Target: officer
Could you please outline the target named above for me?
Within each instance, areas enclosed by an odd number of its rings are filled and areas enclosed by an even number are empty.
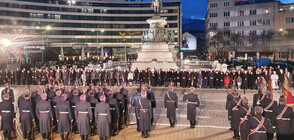
[[[245,96],[242,100],[242,105],[238,107],[238,112],[236,116],[238,116],[235,118],[238,118],[239,122],[237,123],[239,131],[240,131],[241,137],[242,140],[246,140],[247,138],[247,136],[248,132],[246,130],[247,126],[248,118],[254,116],[254,108],[253,108],[249,106],[248,105],[248,100]],[[235,138],[237,138],[236,136]]]
[[[42,93],[41,96],[42,100],[37,102],[36,107],[36,115],[39,121],[39,124],[40,132],[42,135],[43,139],[48,140],[50,135],[49,135],[51,131],[51,127],[50,123],[51,119],[53,122],[53,113],[52,109],[51,104],[48,100],[47,102],[47,95],[46,93]]]
[[[231,120],[232,115],[231,113],[232,112],[228,110],[229,109],[229,107],[234,98],[234,95],[233,94],[236,89],[236,88],[234,85],[232,88],[232,92],[231,93],[227,92],[228,94],[227,93],[226,106],[226,111],[227,109],[228,111],[228,119],[230,122]],[[232,128],[229,129],[232,130]]]
[[[137,116],[136,115],[137,120],[140,120],[136,123],[139,123],[139,131],[143,132],[141,136],[144,138],[148,138],[150,136],[148,132],[149,131],[151,131],[151,124],[152,114],[151,109],[152,109],[151,105],[151,101],[147,99],[147,95],[146,91],[142,91],[141,94],[141,99],[139,99],[137,103],[135,108]]]
[[[4,100],[3,97],[4,94],[8,94],[9,96],[9,101],[13,103],[14,103],[15,99],[14,101],[14,91],[10,88],[10,84],[8,83],[5,84],[5,89],[2,90],[1,94],[2,100]]]
[[[154,116],[153,109],[156,108],[156,101],[155,97],[154,92],[151,91],[151,87],[152,86],[148,85],[146,91],[147,95],[147,99],[151,102],[151,107],[152,107],[151,111],[152,115],[151,121],[151,125],[153,125],[154,121]]]
[[[124,107],[125,103],[124,96],[121,92],[121,88],[118,86],[116,89],[116,93],[114,94],[114,98],[116,98],[118,103],[120,117],[119,115],[118,128],[120,130],[123,128],[124,120],[123,121],[125,113],[124,110],[125,112],[125,105]]]
[[[273,136],[271,135],[267,135],[267,133],[271,134],[275,132],[274,131],[271,124],[270,120],[262,116],[263,110],[263,108],[258,106],[257,106],[254,108],[255,112],[255,116],[253,117],[248,118],[248,126],[246,131],[248,132],[248,136],[247,134],[249,140],[272,140],[273,138],[267,136]]]
[[[2,91],[2,97],[3,101],[1,102],[0,103],[0,115],[2,119],[1,120],[1,130],[3,131],[4,137],[5,140],[9,140],[11,135],[11,131],[13,130],[13,119],[15,118],[14,107],[11,101],[11,95],[10,97],[9,93],[5,92],[3,93]]]
[[[72,114],[72,109],[69,102],[67,100],[67,94],[62,94],[61,97],[62,100],[60,101],[56,104],[56,108],[55,112],[58,126],[58,130],[57,130],[60,134],[62,140],[68,140],[69,132],[70,134],[71,130],[70,125],[73,119]]]
[[[198,98],[198,96],[195,92],[195,88],[193,87],[191,87],[189,93],[184,95],[183,97],[183,101],[186,102],[187,102],[187,118],[190,122],[190,128],[195,128],[196,124],[196,120],[197,114],[196,107],[199,107],[200,106],[200,102]]]
[[[275,125],[275,123],[274,112],[273,112],[276,107],[277,109],[277,102],[273,100],[272,92],[267,92],[266,95],[265,99],[261,102],[261,107],[262,107],[264,111],[263,116],[266,118],[270,119],[271,122],[274,127]],[[271,137],[273,137],[272,135]]]
[[[174,88],[175,87],[171,86],[170,85],[168,93],[165,94],[164,101],[164,105],[167,110],[167,118],[169,118],[170,126],[170,127],[174,127],[176,120],[176,110],[178,107],[178,99],[177,94],[173,92]]]
[[[120,114],[119,109],[118,102],[117,104],[117,99],[113,97],[113,95],[111,91],[109,91],[108,94],[108,103],[110,107],[111,121],[110,127],[111,131],[110,129],[110,134],[111,136],[115,136],[118,130],[118,118]],[[103,96],[102,94],[100,97]]]
[[[51,101],[54,96],[55,96],[54,85],[47,84],[47,86],[46,91],[48,100]]]
[[[233,99],[229,104],[228,109],[228,113],[231,117],[230,125],[232,129],[233,130],[235,135],[234,136],[238,135],[237,134],[237,131],[235,130],[234,129],[232,124],[233,120],[233,112],[234,110],[232,109],[236,109],[238,104],[240,105],[239,101],[240,99],[240,95],[238,91],[236,89],[234,92],[233,90],[233,94],[232,92],[234,98]]]
[[[94,97],[95,95],[95,90],[92,89],[88,92],[89,98],[88,102],[89,101],[90,102],[92,111],[93,112],[95,112],[95,110],[94,110],[96,105],[98,102],[98,100]],[[91,136],[94,136],[95,134],[95,120],[94,113],[93,113],[93,117],[91,125]]]
[[[30,100],[30,94],[28,91],[24,92],[22,96],[19,97],[23,97],[23,100],[18,100],[18,105],[20,117],[21,128],[23,135],[24,140],[26,140],[30,139],[33,126],[32,127],[32,123],[35,117],[34,115],[32,102]]]
[[[111,118],[110,111],[110,107],[108,103],[105,103],[106,99],[105,95],[100,96],[100,98],[101,102],[96,104],[95,111],[95,118],[96,124],[98,135],[100,138],[100,140],[107,140],[108,137],[110,137],[110,128]]]
[[[133,96],[131,100],[131,105],[132,107],[136,107],[136,103],[138,103],[138,100],[141,99],[141,88],[140,90],[139,85],[137,85],[136,92],[137,93],[133,94]],[[137,117],[136,117],[137,121],[136,119],[137,125],[137,131],[139,131],[139,121]],[[135,116],[139,116],[138,115],[138,113],[137,115],[135,111]]]
[[[80,91],[76,89],[71,92],[73,92],[73,96],[71,98],[70,103],[73,111],[74,109],[75,111],[76,105],[76,103],[80,102],[79,92]],[[75,132],[76,135],[78,133],[77,128],[77,124],[75,119],[75,115],[74,118],[73,116],[74,120],[72,124],[73,124],[73,126],[72,131]]]
[[[76,103],[75,111],[74,112],[77,123],[78,129],[79,132],[82,140],[88,140],[88,135],[90,132],[90,124],[92,120],[93,115],[92,113],[91,106],[89,102],[86,102],[86,95],[84,94],[83,93],[80,97],[81,102]]]
[[[124,83],[122,83],[121,92],[124,96],[124,102],[125,110],[124,119],[124,123],[127,127],[128,123],[128,114],[129,116],[128,111],[128,106],[130,105],[130,101],[128,93],[128,90],[124,87],[126,87],[126,83],[122,82]]]
[[[235,139],[239,139],[240,137],[239,133],[239,129],[238,125],[239,127],[240,117],[238,115],[239,109],[242,104],[241,103],[242,100],[240,99],[240,95],[238,91],[236,91],[238,90],[234,91],[233,96],[234,94],[234,98],[231,103],[229,108],[231,111],[232,114],[231,125],[232,130],[233,128],[234,134],[233,138]]]
[[[285,140],[290,139],[291,120],[293,113],[293,109],[290,107],[286,106],[286,99],[284,97],[280,97],[279,102],[279,106],[275,109],[274,110],[274,115],[276,127],[277,140]]]

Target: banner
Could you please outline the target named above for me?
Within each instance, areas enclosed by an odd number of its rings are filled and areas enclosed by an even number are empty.
[[[292,94],[290,91],[290,89],[291,89],[288,81],[287,74],[284,74],[285,79],[284,82],[284,88],[283,92],[284,98],[285,98],[287,102],[285,103],[289,106],[294,107],[294,102]]]

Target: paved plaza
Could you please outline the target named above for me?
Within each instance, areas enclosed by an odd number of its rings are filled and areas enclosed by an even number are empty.
[[[186,105],[182,100],[183,95],[182,92],[184,90],[189,91],[189,89],[180,88],[176,88],[175,91],[179,98],[179,108],[177,111],[177,120],[175,128],[170,128],[168,119],[166,117],[166,110],[163,104],[163,98],[168,89],[161,87],[154,87],[152,90],[154,91],[156,98],[157,106],[154,111],[155,119],[155,125],[152,130],[148,139],[157,140],[196,140],[219,140],[232,139],[233,135],[233,132],[228,130],[229,126],[229,122],[227,119],[227,112],[225,109],[226,96],[227,94],[225,89],[197,89],[196,92],[199,96],[201,105],[198,109],[198,116],[197,125],[195,129],[189,128],[189,122],[186,118],[186,114],[187,110]],[[141,133],[137,132],[136,129],[134,114],[134,109],[130,107],[130,115],[131,125],[119,132],[119,135],[111,138],[113,140],[137,140],[141,139]],[[246,90],[246,95],[249,100],[249,104],[252,106],[253,94],[257,92],[256,90]],[[15,96],[16,100],[21,94],[22,86],[15,86],[11,88],[15,90]],[[274,91],[274,99],[278,100],[281,91]],[[127,88],[131,97],[134,94],[135,88]],[[73,134],[69,136],[75,140],[80,140],[79,134],[78,136]],[[59,140],[59,134],[55,134],[53,139]],[[39,134],[36,140],[41,140],[41,135]],[[239,92],[242,93],[242,97],[244,97],[244,89]],[[98,139],[98,135],[90,138],[93,139]],[[4,89],[1,86],[0,90]],[[34,88],[32,86],[32,91]]]

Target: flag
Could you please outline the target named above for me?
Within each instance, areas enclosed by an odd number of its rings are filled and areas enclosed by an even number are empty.
[[[294,102],[292,94],[290,90],[290,86],[288,81],[287,74],[284,74],[285,79],[284,82],[284,87],[283,92],[284,98],[286,99],[286,103],[289,107],[290,106],[294,107]]]

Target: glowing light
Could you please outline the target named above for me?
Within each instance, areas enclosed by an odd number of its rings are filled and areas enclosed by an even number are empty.
[[[290,8],[291,10],[294,9],[294,7],[292,5]]]
[[[94,32],[94,29],[90,30],[93,32]]]
[[[285,31],[281,28],[278,30],[281,32]]]
[[[72,3],[72,4],[76,4],[76,1],[73,0]]]
[[[11,45],[11,41],[8,39],[2,39],[1,42],[4,46],[8,46]]]
[[[51,26],[49,25],[47,26],[46,27],[47,32],[48,31],[51,30]]]
[[[101,32],[103,33],[104,31],[102,28]]]
[[[36,26],[36,29],[40,29],[40,27],[38,26]]]

